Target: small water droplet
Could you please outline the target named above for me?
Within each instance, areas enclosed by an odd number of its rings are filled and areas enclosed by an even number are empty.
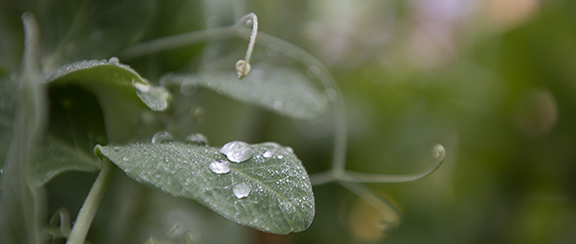
[[[248,19],[247,21],[246,19],[246,24],[248,27],[252,27],[253,23],[253,20],[252,19]]]
[[[286,147],[286,150],[291,153],[295,152],[292,150],[294,149],[290,147]]]
[[[119,59],[116,57],[111,57],[108,61],[108,63],[116,65],[119,64]]]
[[[224,160],[219,160],[221,161],[214,161],[210,163],[209,167],[211,170],[213,172],[217,174],[224,174],[229,172],[230,171],[229,164],[228,162]]]
[[[0,174],[3,174],[4,173],[4,169],[2,167],[0,170]]]
[[[233,188],[233,192],[235,196],[239,199],[247,197],[250,193],[251,192],[251,188],[248,184],[244,183],[242,183],[235,185]]]
[[[321,71],[320,71],[319,67],[315,66],[316,65],[313,65],[309,66],[306,72],[307,76],[313,79],[315,79],[319,77]]]
[[[233,141],[226,144],[220,149],[220,152],[226,155],[226,156],[230,161],[238,163],[248,160],[252,156],[252,152],[248,144],[241,142],[237,141]]]
[[[154,144],[164,143],[166,142],[173,141],[173,138],[171,134],[165,131],[160,131],[162,132],[158,132],[153,135],[152,140],[151,142]]]
[[[148,84],[146,84],[134,81],[133,84],[134,87],[140,92],[144,93],[149,91],[150,87],[150,85]]]
[[[277,159],[278,158],[279,159],[283,159],[283,155],[278,155]]]
[[[277,110],[278,110],[282,109],[283,105],[282,101],[277,100],[273,102],[273,108]]]
[[[130,160],[128,159],[130,158],[125,157],[121,160],[126,161]]]
[[[195,134],[188,135],[185,140],[187,142],[185,143],[191,144],[203,146],[207,145],[207,140],[205,136],[199,133],[195,133]]]
[[[269,150],[268,150],[264,152],[262,156],[265,158],[270,158],[272,156],[272,152]]]

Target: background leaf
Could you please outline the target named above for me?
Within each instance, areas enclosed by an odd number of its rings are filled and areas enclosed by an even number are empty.
[[[221,154],[217,148],[172,142],[157,144],[136,144],[124,146],[96,146],[96,154],[105,156],[126,172],[128,176],[143,184],[178,197],[195,200],[227,218],[263,231],[281,234],[303,231],[310,225],[314,216],[314,199],[309,178],[299,159],[288,148],[284,148],[274,143],[257,144],[250,146],[252,157],[246,161],[238,164],[230,162],[228,173],[218,174],[212,172],[209,166],[213,161],[227,160],[225,155]],[[233,192],[233,188],[240,184],[248,184],[251,189],[248,197],[238,199]],[[267,151],[271,153],[269,158],[262,155]]]
[[[282,115],[297,119],[312,121],[317,119],[325,113],[327,103],[324,97],[312,83],[304,75],[293,69],[273,67],[266,65],[261,65],[254,67],[249,75],[241,80],[239,80],[236,72],[203,73],[199,75],[172,75],[165,78],[168,82],[179,84],[183,86],[200,86],[217,92],[220,94],[251,105],[258,106]]]
[[[131,140],[133,136],[139,133],[139,125],[141,118],[141,109],[144,105],[154,111],[162,111],[168,108],[168,101],[171,96],[164,88],[152,86],[136,72],[126,65],[120,64],[116,58],[112,58],[108,60],[96,60],[82,61],[71,64],[65,65],[47,74],[45,79],[48,84],[52,86],[61,85],[61,86],[74,84],[93,93],[98,100],[103,111],[106,129],[106,134],[110,142],[115,143],[123,142]]]

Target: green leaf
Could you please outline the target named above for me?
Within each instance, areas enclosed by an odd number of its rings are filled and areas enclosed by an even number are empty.
[[[48,2],[40,1],[27,8],[38,9],[39,20],[43,23],[41,32],[43,36],[43,46],[50,55],[44,58],[43,62],[44,66],[49,68],[78,60],[109,57],[123,48],[141,38],[149,23],[149,19],[155,4],[153,0],[118,0],[80,1],[53,0]]]
[[[154,111],[162,111],[167,109],[170,95],[164,88],[152,86],[135,71],[128,66],[120,63],[117,58],[113,57],[108,60],[86,60],[64,65],[48,73],[45,77],[45,82],[49,84],[64,84],[75,83],[84,87],[96,93],[113,93],[133,101],[140,101],[149,108]]]
[[[242,163],[229,162],[224,154],[220,153],[218,148],[175,142],[155,144],[135,144],[123,146],[97,146],[95,150],[96,154],[108,158],[126,172],[128,176],[145,185],[177,197],[196,200],[221,215],[238,223],[264,231],[280,234],[303,231],[311,224],[315,211],[314,198],[309,178],[299,159],[293,154],[291,148],[284,148],[275,143],[248,145],[251,151],[251,157]],[[222,160],[229,164],[229,172],[217,174],[212,171],[209,164]],[[241,187],[243,183],[251,189],[247,197],[239,198],[234,194],[234,187]]]
[[[253,68],[250,74],[241,80],[239,80],[236,72],[224,73],[206,73],[198,75],[171,75],[165,78],[165,81],[174,84],[182,84],[182,86],[199,86],[213,90],[220,94],[251,105],[258,106],[282,115],[297,119],[312,121],[318,119],[325,113],[327,106],[327,102],[322,93],[302,74],[294,69],[273,67],[265,65],[261,65]]]

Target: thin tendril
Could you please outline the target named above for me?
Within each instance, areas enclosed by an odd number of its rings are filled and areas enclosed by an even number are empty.
[[[250,39],[246,54],[244,60],[241,59],[237,61],[236,65],[236,69],[238,73],[238,78],[241,79],[246,76],[250,73],[251,67],[250,62],[257,36],[258,32],[258,21],[257,16],[253,13],[249,13],[249,14],[240,19],[238,23],[246,21],[246,24],[252,23],[252,30],[250,34]]]
[[[378,174],[363,173],[359,172],[349,171],[345,171],[345,174],[338,178],[340,181],[359,182],[382,183],[397,183],[413,181],[423,178],[429,175],[439,168],[443,162],[445,157],[445,150],[443,146],[438,143],[434,148],[433,156],[436,158],[435,164],[431,167],[421,172],[416,173],[412,174],[400,175]]]

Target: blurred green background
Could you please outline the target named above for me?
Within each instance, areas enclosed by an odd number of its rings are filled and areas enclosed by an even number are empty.
[[[67,61],[115,56],[129,44],[188,31],[231,25],[248,12],[258,14],[260,30],[300,46],[325,63],[341,86],[348,112],[349,133],[347,169],[373,173],[406,174],[424,169],[434,161],[430,152],[435,143],[442,143],[448,152],[444,165],[429,177],[411,183],[367,185],[396,204],[405,215],[400,227],[390,234],[383,231],[377,211],[336,183],[315,186],[316,218],[308,231],[284,236],[265,234],[233,223],[197,204],[146,189],[119,173],[111,185],[88,236],[95,243],[141,243],[151,236],[162,238],[175,223],[197,235],[200,243],[576,243],[576,0],[414,0],[410,1],[296,0],[249,0],[85,1],[19,1],[1,0],[0,75],[10,75],[18,69],[22,46],[21,12],[32,10],[40,21],[45,65],[53,65],[48,57],[60,48]],[[153,119],[156,129],[167,129],[181,139],[193,131],[205,134],[213,146],[233,140],[243,140],[248,142],[275,141],[292,147],[311,174],[330,168],[333,123],[329,115],[315,123],[296,122],[259,109],[246,106],[199,88],[191,97],[176,91],[172,110]],[[246,40],[235,39],[212,41],[132,60],[122,60],[153,83],[164,73],[177,71],[232,70],[235,60],[244,56]],[[66,207],[74,218],[96,175],[85,173],[67,173],[48,183],[50,217],[60,207]],[[306,71],[286,53],[275,52],[274,47],[258,46],[255,51],[252,63],[270,63]],[[79,20],[91,22],[76,36],[66,34]]]

